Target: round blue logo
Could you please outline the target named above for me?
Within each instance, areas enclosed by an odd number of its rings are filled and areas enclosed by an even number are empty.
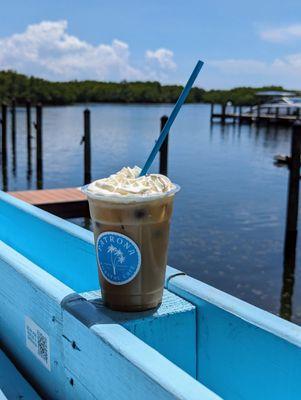
[[[98,237],[96,245],[98,265],[105,279],[112,284],[119,285],[125,284],[133,280],[139,271],[141,264],[141,254],[139,248],[133,240],[123,234],[107,231],[100,234]]]

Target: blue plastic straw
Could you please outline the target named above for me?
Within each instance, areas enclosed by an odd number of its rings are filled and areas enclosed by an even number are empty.
[[[196,65],[187,83],[177,101],[166,123],[161,132],[159,137],[154,146],[140,174],[141,177],[146,174],[154,160],[164,141],[181,107],[185,101],[191,89],[193,84],[199,73],[204,63],[199,60]]]

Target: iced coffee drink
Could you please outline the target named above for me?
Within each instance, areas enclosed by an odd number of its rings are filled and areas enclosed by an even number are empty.
[[[171,182],[167,177],[159,174],[151,174],[139,177],[141,169],[137,167],[131,168],[127,167],[107,178],[98,180],[85,187],[84,191],[88,197],[90,212],[93,221],[96,252],[100,282],[104,303],[109,307],[116,310],[131,311],[148,310],[161,304],[166,267],[170,219],[172,212],[174,195],[180,188]]]

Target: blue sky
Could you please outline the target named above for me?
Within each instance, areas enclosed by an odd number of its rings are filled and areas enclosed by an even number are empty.
[[[257,85],[280,84],[288,88],[301,88],[301,0],[278,1],[274,0],[248,1],[188,0],[122,1],[112,0],[108,1],[92,0],[87,1],[69,0],[52,1],[36,0],[12,1],[1,4],[0,45],[0,69],[9,68],[22,72],[55,80],[82,79],[116,80],[159,80],[164,83],[184,83],[198,58],[206,62],[197,84],[206,88],[226,88],[242,85]]]

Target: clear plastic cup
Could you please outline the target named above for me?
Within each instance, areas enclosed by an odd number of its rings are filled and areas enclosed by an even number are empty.
[[[126,311],[140,311],[154,308],[160,304],[162,300],[166,267],[169,236],[169,229],[173,206],[174,195],[180,188],[176,185],[170,192],[147,196],[117,196],[105,196],[89,192],[88,186],[81,188],[88,198],[90,212],[93,223],[99,278],[104,302],[110,309]]]

